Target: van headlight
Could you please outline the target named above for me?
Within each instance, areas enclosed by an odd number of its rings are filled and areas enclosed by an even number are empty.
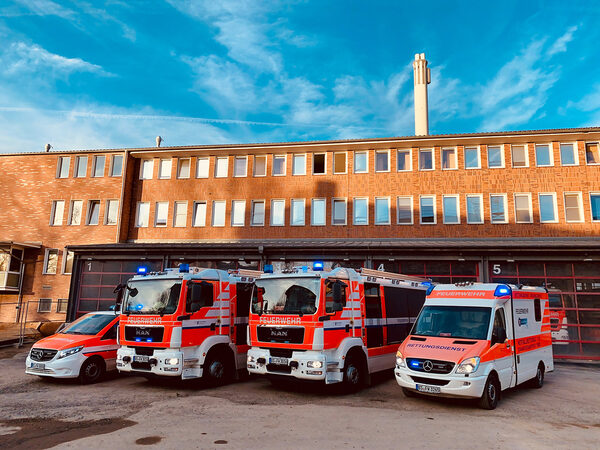
[[[457,369],[456,373],[461,374],[469,374],[474,372],[478,369],[480,361],[480,357],[472,357],[468,358],[461,362]]]
[[[396,363],[397,367],[402,368],[406,367],[402,353],[399,351],[397,351],[396,356]]]
[[[78,346],[80,347],[76,347],[64,350],[58,352],[57,359],[59,359],[67,357],[77,353],[81,351],[85,347],[83,346]]]

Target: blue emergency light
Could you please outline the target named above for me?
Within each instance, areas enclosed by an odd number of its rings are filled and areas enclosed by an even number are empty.
[[[434,288],[435,287],[433,283],[429,281],[425,281],[420,283],[422,284],[420,285],[427,287],[426,294],[427,296],[430,295]]]
[[[323,261],[315,261],[313,264],[313,270],[315,271],[319,271],[324,269],[324,265]]]
[[[263,271],[265,273],[273,273],[273,265],[271,264],[266,264],[265,266],[264,264]]]
[[[510,287],[505,285],[498,285],[494,292],[494,296],[497,297],[503,297],[509,295],[510,295],[511,291]]]
[[[148,338],[147,337],[146,342],[153,342],[153,338]]]
[[[135,340],[137,342],[141,342],[141,337],[136,337]]]
[[[417,367],[419,366],[419,362],[417,361],[411,361],[410,365],[412,366],[410,367]]]
[[[181,263],[179,266],[179,272],[182,273],[189,273],[190,269],[190,268],[189,264],[185,263]]]
[[[137,274],[140,275],[146,275],[148,271],[148,268],[144,266],[139,266],[137,269]]]

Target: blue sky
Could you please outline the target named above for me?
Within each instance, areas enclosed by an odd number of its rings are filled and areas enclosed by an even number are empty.
[[[481,7],[484,2],[334,1],[154,0],[102,1],[0,0],[0,152],[41,151],[50,142],[56,150],[153,146],[156,134],[164,137],[164,145],[217,144],[401,136],[414,134],[412,61],[416,52],[425,52],[432,72],[432,83],[429,88],[431,134],[592,126],[600,126],[600,3],[589,1],[503,1]]]

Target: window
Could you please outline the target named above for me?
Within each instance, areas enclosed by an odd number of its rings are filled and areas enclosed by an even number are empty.
[[[338,152],[333,154],[333,174],[343,174],[347,173],[347,152]]]
[[[43,274],[57,274],[58,260],[59,249],[46,249],[43,270]]]
[[[442,151],[442,169],[458,169],[457,160],[457,153],[456,148],[443,148]]]
[[[112,155],[112,160],[110,174],[111,177],[121,176],[122,174],[123,162],[123,155]]]
[[[368,225],[368,198],[354,198],[353,203],[353,225]]]
[[[397,223],[405,225],[413,225],[413,200],[411,196],[405,196],[403,197],[397,197]]]
[[[207,207],[206,202],[202,201],[203,202],[194,202],[193,219],[192,227],[204,227],[206,224],[206,211]]]
[[[527,147],[524,145],[512,145],[511,147],[512,167],[516,168],[523,167],[528,167],[528,156]]]
[[[531,194],[514,194],[515,208],[515,223],[532,223],[531,200]]]
[[[488,168],[504,168],[504,154],[502,146],[488,146]]]
[[[57,169],[57,173],[56,177],[59,178],[68,178],[69,174],[70,164],[70,157],[59,157],[58,160]]]
[[[56,312],[59,313],[66,313],[67,311],[68,303],[68,299],[58,299],[57,302],[57,307]]]
[[[326,174],[326,154],[324,153],[321,153],[317,154],[313,154],[313,174],[315,175],[319,175]]]
[[[81,200],[73,200],[70,204],[69,218],[68,225],[80,225],[81,221],[83,201]]]
[[[552,193],[540,193],[539,196],[540,222],[543,223],[554,223],[558,222],[557,209],[556,198],[556,194]]]
[[[106,206],[105,221],[105,225],[116,225],[118,217],[119,200],[107,200]]]
[[[419,152],[419,170],[434,170],[434,153],[433,149],[420,149]]]
[[[591,213],[593,222],[597,222],[600,221],[600,193],[590,193]]]
[[[178,161],[178,165],[177,178],[182,179],[186,179],[190,177],[190,171],[191,159],[189,158],[179,158]]]
[[[42,298],[39,300],[37,312],[51,312],[52,299],[44,298]]]
[[[326,199],[312,199],[311,218],[311,224],[314,226],[322,226],[326,225]]]
[[[138,202],[137,206],[136,217],[136,227],[148,227],[149,221],[149,202]]]
[[[254,166],[253,170],[254,170],[253,174],[255,177],[259,177],[266,176],[267,170],[267,159],[266,155],[258,155],[254,156]]]
[[[467,223],[474,224],[479,224],[483,223],[482,195],[476,194],[466,195],[467,215]]]
[[[436,224],[437,220],[436,219],[435,196],[420,196],[420,224]]]
[[[412,152],[409,148],[408,150],[397,150],[397,171],[412,171]]]
[[[480,147],[465,147],[464,149],[465,165],[465,169],[481,169]]]
[[[170,158],[168,159],[160,159],[159,162],[159,169],[158,178],[161,179],[169,179],[171,178],[172,166],[172,159]]]
[[[539,167],[549,166],[553,166],[553,155],[551,150],[551,146],[548,144],[536,144],[535,148],[536,160],[536,165]]]
[[[212,227],[224,227],[225,225],[226,201],[213,201],[212,222]]]
[[[561,143],[560,146],[561,164],[564,166],[574,165],[578,165],[578,155],[576,151],[574,143]]]
[[[210,159],[207,157],[198,157],[197,159],[196,172],[196,178],[208,178],[209,176]]]
[[[87,156],[77,156],[76,159],[75,170],[74,177],[79,178],[86,177],[87,169],[87,160],[88,160]]]
[[[62,273],[65,274],[71,274],[72,272],[73,265],[74,253],[73,251],[69,251],[65,248],[63,252],[63,262]]]
[[[155,212],[155,220],[154,227],[166,227],[168,218],[168,210],[169,202],[157,202]]]
[[[304,154],[295,154],[293,155],[292,166],[292,174],[295,175],[306,175],[306,155]]]
[[[253,200],[252,203],[252,209],[251,226],[264,226],[265,202],[262,200]]]
[[[228,175],[228,157],[217,157],[215,161],[215,178],[226,178]]]
[[[286,156],[284,155],[274,155],[273,158],[273,165],[272,169],[273,169],[272,175],[275,176],[284,176],[286,173]]]
[[[231,225],[239,227],[245,225],[245,210],[246,202],[243,200],[232,200],[232,204]]]
[[[285,226],[285,200],[272,200],[271,205],[271,226]]]
[[[99,221],[100,207],[100,200],[90,200],[88,204],[88,213],[86,223],[88,225],[98,225]]]
[[[63,221],[64,211],[64,207],[65,201],[61,200],[51,202],[52,204],[50,226],[58,226],[62,225]]]
[[[145,159],[141,161],[140,172],[140,179],[144,180],[147,179],[152,179],[153,175],[153,171],[154,161],[153,159]]]
[[[386,225],[390,224],[390,199],[387,197],[381,198],[375,197],[375,225]]]
[[[188,284],[188,288],[186,302],[186,307],[185,309],[186,313],[194,313],[199,311],[203,308],[214,306],[214,284],[201,281],[191,280]]]
[[[95,177],[104,177],[105,163],[105,158],[107,158],[104,155],[100,156],[94,156],[93,161],[93,170],[92,168],[93,173],[92,176]]]
[[[490,194],[490,221],[494,224],[498,224],[507,223],[508,219],[506,214],[507,206],[507,198],[506,194]]]
[[[305,199],[291,199],[291,217],[290,222],[292,226],[305,226]]]
[[[375,151],[375,172],[389,172],[389,168],[390,166],[389,162],[390,156],[389,151],[386,150],[382,151]]]
[[[598,143],[585,143],[586,159],[586,164],[591,165],[600,164],[600,149]]]
[[[459,199],[458,195],[443,195],[443,223],[448,224],[460,224],[459,205]]]
[[[583,213],[582,208],[581,193],[564,193],[565,209],[565,214],[566,222],[583,222]]]
[[[174,204],[174,208],[173,227],[187,227],[187,205],[188,205],[187,201],[175,201]]]
[[[347,203],[345,199],[332,199],[332,225],[346,225],[346,221],[347,215],[346,211],[347,209]]]
[[[368,173],[368,152],[364,151],[358,151],[354,153],[354,173]]]
[[[234,158],[234,177],[246,177],[247,175],[247,157],[245,156],[238,156]]]

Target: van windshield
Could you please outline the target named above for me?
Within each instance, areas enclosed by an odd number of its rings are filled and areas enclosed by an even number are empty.
[[[75,321],[59,332],[59,333],[64,334],[89,335],[95,335],[107,326],[116,316],[112,314],[86,314]]]
[[[421,312],[414,326],[411,334],[423,336],[448,337],[481,340],[486,340],[490,324],[491,308],[485,307],[449,306],[425,306]]]
[[[272,278],[256,280],[256,286],[254,290],[252,302],[252,312],[255,313],[290,315],[288,314],[301,315],[310,315],[315,314],[317,310],[320,287],[320,277],[288,277],[284,278]]]

